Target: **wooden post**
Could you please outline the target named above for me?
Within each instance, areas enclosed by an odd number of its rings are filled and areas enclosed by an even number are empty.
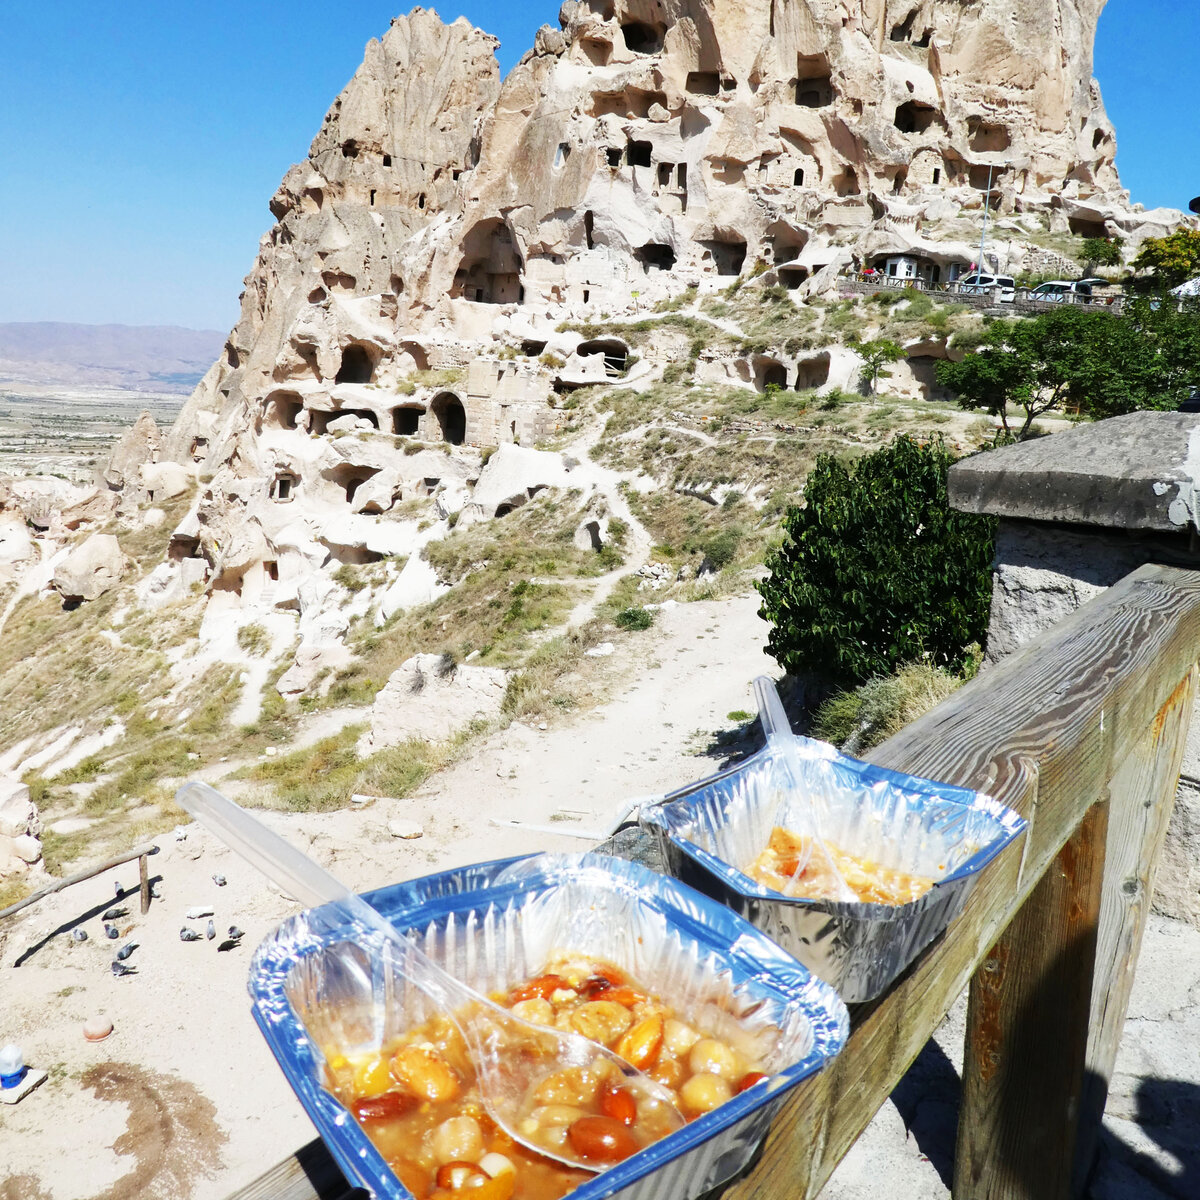
[[[148,871],[148,862],[146,853],[138,858],[139,869],[140,911],[143,916],[149,911],[151,898]]]
[[[1142,938],[1154,891],[1155,873],[1172,813],[1197,683],[1197,672],[1194,668],[1170,697],[1126,759],[1117,768],[1109,785],[1109,822],[1095,974],[1093,982],[1088,1055],[1075,1165],[1074,1193],[1081,1193],[1092,1163],[1127,1010]]]
[[[971,985],[953,1194],[956,1200],[1068,1200],[1071,1190],[1073,1155],[1083,1092],[1109,808],[1102,803],[1093,805],[976,973]]]

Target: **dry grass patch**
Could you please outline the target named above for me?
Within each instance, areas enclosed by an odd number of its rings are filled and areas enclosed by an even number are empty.
[[[355,724],[313,746],[242,770],[236,777],[268,785],[275,799],[290,811],[311,812],[326,811],[346,807],[354,793],[404,797],[453,757],[464,737],[440,746],[415,739],[359,760],[355,747],[366,726]]]
[[[939,668],[920,663],[905,665],[892,676],[875,678],[852,690],[836,692],[818,707],[813,719],[813,732],[817,737],[840,746],[850,754],[859,754],[884,741],[933,708],[963,684],[964,678]]]

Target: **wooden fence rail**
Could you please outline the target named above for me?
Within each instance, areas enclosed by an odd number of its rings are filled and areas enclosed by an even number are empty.
[[[143,915],[149,910],[151,895],[147,863],[147,857],[159,853],[159,847],[154,844],[147,844],[136,848],[39,889],[20,901],[0,911],[0,919],[12,915],[46,896],[57,892],[135,859],[139,860],[139,884],[141,911]]]
[[[802,1083],[786,1102],[751,1173],[725,1190],[725,1200],[812,1200],[918,1055],[965,986],[971,986],[954,1189],[955,1200],[1065,1200],[1077,1191],[1094,1149],[1180,767],[1200,659],[1200,573],[1147,565],[988,671],[870,755],[881,765],[986,791],[1030,820],[1029,831],[985,870],[962,915],[883,998],[853,1009],[850,1043],[830,1068]],[[274,1168],[238,1197],[329,1198],[348,1194],[338,1183],[307,1186],[297,1156]],[[889,1180],[887,1193],[903,1200],[903,1181]]]

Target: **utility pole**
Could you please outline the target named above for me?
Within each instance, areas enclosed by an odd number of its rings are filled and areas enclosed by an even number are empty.
[[[987,188],[984,198],[984,206],[983,225],[981,237],[978,267],[978,272],[983,274],[987,269],[984,259],[990,210],[990,195],[992,188],[993,171],[994,167],[989,163],[989,172]]]

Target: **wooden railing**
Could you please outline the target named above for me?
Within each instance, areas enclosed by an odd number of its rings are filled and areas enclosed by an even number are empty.
[[[787,1100],[752,1171],[724,1190],[725,1200],[804,1200],[813,1199],[912,1063],[966,985],[971,989],[954,1185],[956,1200],[1066,1200],[1091,1159],[1119,1040],[1183,752],[1200,659],[1200,573],[1152,566],[1141,568],[1017,653],[987,671],[871,754],[882,765],[986,791],[1028,818],[1029,831],[985,869],[963,913],[882,999],[853,1009],[850,1043],[829,1069],[803,1082]],[[313,1157],[329,1165],[314,1145],[281,1164],[238,1196],[306,1200],[348,1195],[343,1181],[313,1181]],[[905,1200],[903,1179],[881,1180],[881,1192]]]
[[[140,911],[143,915],[148,912],[151,899],[151,890],[147,862],[148,857],[159,852],[159,847],[154,844],[146,844],[109,859],[102,863],[85,869],[70,876],[56,881],[35,891],[20,901],[0,911],[0,919],[12,915],[46,896],[94,877],[110,869],[136,859],[139,864]]]

